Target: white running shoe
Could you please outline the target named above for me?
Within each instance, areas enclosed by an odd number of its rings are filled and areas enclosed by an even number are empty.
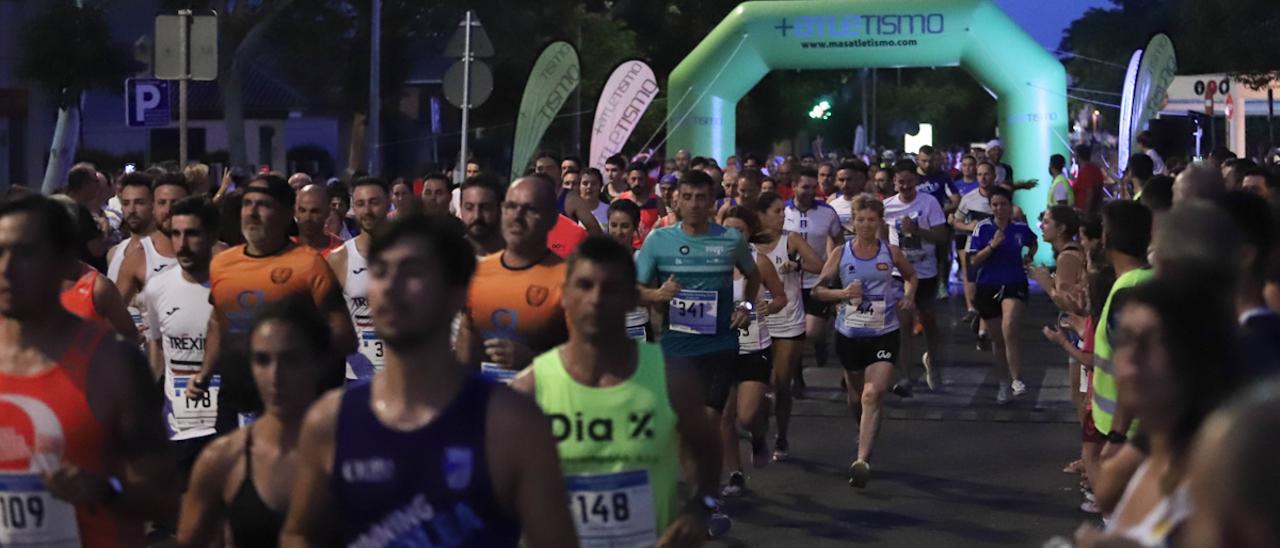
[[[930,391],[935,391],[941,386],[941,382],[938,373],[933,367],[931,356],[928,352],[925,352],[922,357],[922,362],[925,369],[925,380]]]
[[[1018,379],[1014,379],[1011,384],[1012,394],[1014,397],[1018,397],[1022,396],[1027,393],[1027,388],[1024,382]]]

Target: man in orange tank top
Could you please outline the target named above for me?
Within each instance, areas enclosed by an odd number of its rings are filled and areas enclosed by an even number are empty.
[[[6,500],[6,519],[0,521],[0,546],[28,545],[109,548],[143,545],[143,521],[166,518],[176,507],[174,467],[165,446],[159,399],[147,367],[137,348],[110,334],[108,328],[81,319],[50,303],[57,301],[64,280],[77,276],[75,229],[63,207],[46,198],[34,194],[0,205],[0,499]]]
[[[335,355],[332,367],[334,385],[340,382],[346,370],[341,358],[357,350],[351,317],[341,294],[341,289],[325,260],[312,249],[292,243],[287,235],[294,207],[295,194],[283,178],[272,174],[260,174],[246,184],[241,211],[241,227],[246,243],[215,255],[210,266],[210,299],[213,307],[208,326],[202,367],[185,390],[189,398],[198,399],[203,396],[214,373],[220,373],[221,388],[218,392],[218,432],[233,430],[260,407],[249,371],[246,353],[249,328],[254,314],[261,305],[297,294],[307,294],[326,316],[331,329]]]
[[[529,176],[517,180],[508,190],[502,206],[501,223],[506,249],[481,259],[470,288],[465,320],[461,323],[456,345],[461,363],[480,364],[487,376],[508,381],[535,357],[567,340],[567,329],[560,297],[565,270],[564,261],[547,247],[547,237],[557,218],[555,189],[541,177]]]

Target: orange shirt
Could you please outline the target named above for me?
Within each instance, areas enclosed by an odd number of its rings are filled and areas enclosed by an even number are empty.
[[[108,429],[94,414],[87,400],[85,386],[91,359],[104,337],[111,336],[106,328],[93,322],[81,322],[71,344],[54,367],[32,376],[0,375],[0,485],[0,496],[9,501],[25,501],[20,511],[30,512],[37,505],[41,508],[43,527],[11,528],[9,541],[17,545],[80,545],[90,548],[109,548],[143,545],[142,522],[121,520],[116,514],[93,505],[74,506],[51,497],[37,475],[48,466],[66,462],[99,475],[107,474]],[[27,512],[24,519],[31,520],[35,517]]]
[[[322,257],[313,249],[302,246],[290,245],[281,253],[267,257],[252,257],[246,254],[244,244],[224,250],[213,258],[210,267],[210,299],[220,323],[226,333],[246,337],[257,308],[265,303],[282,299],[295,294],[309,294],[317,306],[321,306],[337,286],[336,278]]]
[[[539,263],[527,268],[517,270],[506,267],[502,262],[503,251],[483,258],[479,263],[469,291],[468,313],[475,336],[481,340],[496,338],[521,342],[539,354],[565,341],[567,337],[564,311],[561,305],[561,291],[566,272],[565,262],[554,254],[549,254]]]

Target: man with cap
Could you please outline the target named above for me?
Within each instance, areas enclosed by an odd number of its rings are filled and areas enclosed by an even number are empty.
[[[987,143],[987,158],[992,164],[996,166],[996,184],[1012,184],[1014,180],[1013,168],[1008,164],[1002,162],[1003,154],[1003,149],[1002,142],[998,139],[993,139]]]

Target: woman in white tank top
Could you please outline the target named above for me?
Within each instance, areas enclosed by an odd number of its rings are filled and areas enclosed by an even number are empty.
[[[788,455],[788,436],[792,402],[792,379],[798,370],[805,334],[805,318],[801,293],[803,272],[816,273],[821,271],[823,260],[808,244],[803,235],[784,232],[785,202],[777,193],[765,192],[757,198],[754,210],[760,221],[761,229],[754,237],[756,250],[768,259],[782,280],[788,303],[779,313],[769,316],[767,321],[773,340],[773,385],[778,433],[775,445],[774,460],[784,460]]]
[[[734,271],[734,302],[748,301],[752,303],[751,322],[746,329],[739,330],[739,362],[734,367],[733,380],[720,424],[726,462],[730,471],[729,483],[721,494],[728,496],[739,495],[745,486],[739,447],[739,428],[750,432],[754,468],[758,468],[768,463],[767,426],[764,410],[764,397],[771,379],[770,347],[772,343],[767,318],[785,309],[790,303],[782,283],[768,257],[753,250],[752,254],[762,281],[759,293],[754,300],[745,293],[745,280],[740,272]],[[754,213],[744,207],[734,206],[727,209],[722,225],[737,230],[749,241],[759,230],[759,222]]]

